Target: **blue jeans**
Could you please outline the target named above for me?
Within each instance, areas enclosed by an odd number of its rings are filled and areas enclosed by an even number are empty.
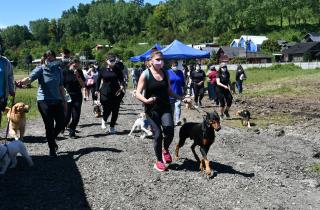
[[[175,116],[175,122],[176,124],[179,120],[180,122],[181,112],[181,100],[176,100],[171,102],[172,116]]]
[[[242,83],[244,82],[242,80],[238,80],[237,82],[236,80],[236,84],[239,94],[241,94],[243,90]]]
[[[209,81],[208,83],[208,89],[209,99],[211,100],[215,100],[216,102],[217,98],[216,87],[218,85],[214,84],[211,84]]]

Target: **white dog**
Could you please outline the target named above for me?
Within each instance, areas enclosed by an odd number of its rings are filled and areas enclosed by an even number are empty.
[[[6,174],[5,173],[10,164],[11,162],[11,164],[10,168],[14,168],[17,164],[17,160],[16,157],[19,152],[27,161],[29,165],[29,166],[33,166],[34,164],[31,157],[29,155],[24,144],[20,141],[18,140],[16,140],[9,143],[10,144],[2,145],[1,143],[0,148],[0,168],[1,166],[0,175]]]
[[[147,136],[152,136],[152,132],[145,127],[147,127],[146,124],[147,117],[145,113],[140,113],[139,116],[139,118],[137,119],[132,127],[131,131],[130,132],[128,135],[128,136],[135,137],[131,134],[137,129],[139,129],[143,131],[144,132],[143,135],[140,136],[141,139],[143,139]]]

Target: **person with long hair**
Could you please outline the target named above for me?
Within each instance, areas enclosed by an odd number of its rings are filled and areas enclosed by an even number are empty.
[[[98,72],[98,77],[96,85],[96,95],[100,94],[100,101],[103,108],[103,117],[101,127],[102,129],[106,129],[106,134],[115,134],[116,132],[115,126],[117,121],[120,107],[120,104],[124,94],[124,86],[125,88],[123,72],[115,66],[116,62],[116,56],[112,54],[109,54],[106,59],[107,67],[102,69]],[[112,114],[111,119],[110,126],[108,130],[106,127],[106,123],[110,114]],[[101,82],[103,79],[103,83],[100,89]]]
[[[172,91],[170,86],[169,77],[167,73],[163,68],[164,63],[162,51],[155,51],[151,53],[150,61],[149,59],[148,64],[148,68],[141,75],[137,87],[136,98],[145,104],[145,112],[150,119],[150,123],[153,129],[154,133],[153,145],[157,161],[154,165],[154,168],[159,171],[166,171],[167,169],[166,163],[172,163],[172,158],[169,151],[169,147],[172,142],[174,135],[174,126],[171,107],[170,103],[169,96],[174,97],[174,98],[182,101],[183,97],[176,94]],[[142,91],[146,91],[144,95],[142,95]]]

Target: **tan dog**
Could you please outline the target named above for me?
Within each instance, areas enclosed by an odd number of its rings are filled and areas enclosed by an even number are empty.
[[[18,131],[20,131],[20,139],[22,140],[24,136],[26,123],[26,115],[25,115],[29,110],[29,106],[21,102],[17,103],[11,108],[6,107],[6,109],[8,121],[10,120],[9,127],[9,134],[17,140],[19,139],[17,133],[18,135]]]
[[[193,107],[192,103],[192,99],[190,97],[186,97],[184,100],[185,106],[187,109],[192,109]]]

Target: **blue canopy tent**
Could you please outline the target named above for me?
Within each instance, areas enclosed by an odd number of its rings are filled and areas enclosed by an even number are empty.
[[[153,49],[155,48],[160,51],[162,48],[159,44],[155,44],[154,46],[142,54],[135,56],[130,58],[130,61],[134,62],[138,62],[145,61],[147,57],[149,57],[152,52]]]
[[[164,59],[177,59],[175,60],[182,59],[203,58],[210,58],[210,54],[209,52],[196,49],[193,48],[188,46],[177,40],[174,40],[172,43],[165,48],[160,51],[164,54]]]

